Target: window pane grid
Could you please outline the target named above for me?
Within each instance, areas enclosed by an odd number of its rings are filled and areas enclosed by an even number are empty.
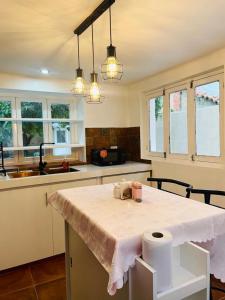
[[[66,104],[61,102],[57,99],[54,103],[50,100],[40,99],[42,100],[37,100],[17,98],[11,98],[8,100],[3,97],[0,100],[0,141],[4,140],[3,144],[6,151],[4,150],[5,158],[11,158],[15,157],[19,154],[18,159],[29,158],[39,156],[39,144],[42,142],[54,142],[58,146],[62,145],[62,149],[61,147],[46,151],[54,156],[70,156],[73,154],[71,147],[64,148],[64,145],[69,145],[74,144],[74,137],[72,138],[71,132],[75,136],[76,126],[77,120],[69,118],[75,118],[76,104],[70,100],[66,100]],[[28,147],[22,151],[23,147]],[[70,109],[74,109],[73,113]],[[10,148],[7,152],[6,148]],[[33,146],[36,149],[32,149]]]
[[[223,73],[213,73],[193,78],[176,86],[168,86],[164,91],[165,97],[152,94],[152,97],[145,97],[143,104],[147,102],[147,112],[143,110],[144,106],[141,107],[144,114],[144,119],[147,125],[142,132],[148,134],[148,140],[141,141],[142,145],[143,158],[151,159],[157,156],[162,157],[167,157],[173,159],[183,159],[218,163],[224,159],[224,135],[223,120],[224,116],[223,89]],[[165,150],[166,155],[162,156]],[[161,112],[159,108],[161,104]],[[159,100],[160,96],[162,100]],[[161,126],[159,125],[161,120]]]

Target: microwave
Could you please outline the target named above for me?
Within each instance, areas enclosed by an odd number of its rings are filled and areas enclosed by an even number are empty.
[[[92,149],[91,154],[91,163],[95,165],[102,166],[117,165],[122,164],[126,162],[126,154],[123,150],[119,148],[115,149],[109,149],[111,148],[105,149],[107,148],[102,148],[100,149]]]

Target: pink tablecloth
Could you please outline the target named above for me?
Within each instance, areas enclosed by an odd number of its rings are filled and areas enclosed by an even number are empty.
[[[141,242],[142,234],[147,230],[151,228],[168,230],[172,233],[174,240],[174,245],[178,245],[188,241],[203,242],[208,242],[204,244],[211,253],[211,272],[218,278],[225,282],[225,210],[207,205],[146,186],[143,187],[143,203],[137,203],[132,200],[124,200],[114,199],[112,196],[113,184],[102,185],[76,188],[58,191],[50,196],[49,202],[64,218],[80,236],[109,274],[108,292],[112,295],[123,286],[123,279],[124,273],[135,263],[135,258],[141,254]]]

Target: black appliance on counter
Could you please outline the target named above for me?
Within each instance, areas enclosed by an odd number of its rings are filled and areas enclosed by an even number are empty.
[[[98,166],[104,166],[115,165],[124,164],[126,161],[126,154],[123,150],[119,148],[115,149],[107,148],[109,149],[103,148],[99,149],[92,149],[91,154],[91,163]]]

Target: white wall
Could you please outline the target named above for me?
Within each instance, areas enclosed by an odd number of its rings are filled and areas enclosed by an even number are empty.
[[[145,79],[139,82],[130,85],[129,88],[128,100],[130,109],[128,123],[129,126],[140,126],[140,112],[139,101],[142,96],[142,92],[152,90],[162,86],[168,84],[184,79],[190,76],[199,74],[225,65],[225,49],[222,49],[187,63],[175,67]],[[153,176],[158,177],[165,177],[172,178],[189,182],[196,187],[207,188],[211,188],[225,190],[225,165],[220,165],[201,163],[194,163],[190,162],[186,164],[180,162],[152,161],[153,172]],[[220,204],[225,206],[225,199],[222,200],[217,198]]]
[[[89,128],[92,127],[128,127],[127,94],[127,87],[122,86],[118,85],[104,84],[102,87],[102,91],[105,98],[103,104],[85,104],[85,126]],[[4,89],[15,90],[44,92],[65,93],[69,93],[71,86],[71,81],[65,80],[35,78],[25,77],[13,74],[6,74],[0,73],[0,89]]]

